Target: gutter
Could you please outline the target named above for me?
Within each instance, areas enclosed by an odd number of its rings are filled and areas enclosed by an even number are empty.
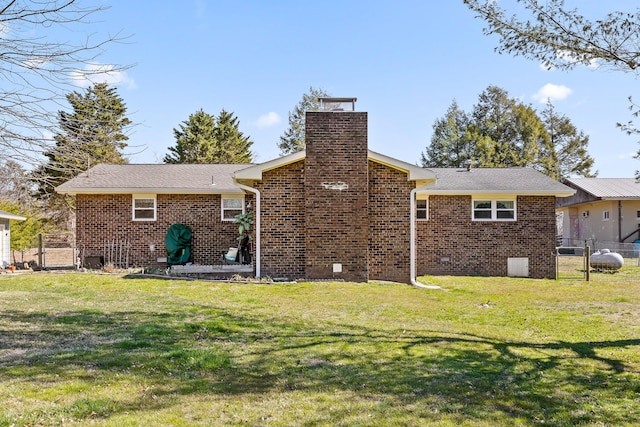
[[[255,220],[254,224],[255,234],[255,249],[256,271],[256,277],[261,277],[261,268],[260,233],[261,228],[260,223],[260,208],[261,204],[260,192],[256,189],[236,182],[237,186],[242,189],[252,193],[256,195]]]
[[[418,282],[416,278],[416,229],[415,195],[419,188],[415,188],[411,190],[410,197],[410,282],[413,286],[424,289],[437,290],[442,288],[434,285],[426,285]]]

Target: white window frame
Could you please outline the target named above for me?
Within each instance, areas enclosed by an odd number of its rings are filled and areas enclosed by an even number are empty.
[[[235,215],[226,218],[225,214],[229,211],[237,211],[240,209],[237,207],[225,207],[225,200],[240,200],[241,206],[241,212],[240,213],[245,214],[245,200],[244,195],[221,195],[221,221],[234,221]]]
[[[511,222],[517,221],[517,201],[515,197],[488,197],[486,198],[473,198],[471,204],[471,211],[472,221],[484,222],[488,221]],[[513,211],[513,218],[499,218],[497,213],[501,211]],[[498,202],[506,202],[513,203],[513,209],[498,208]],[[476,211],[490,212],[490,218],[476,218]],[[477,202],[490,202],[490,208],[478,209],[476,207]]]
[[[157,221],[157,198],[155,194],[132,194],[132,221]],[[143,207],[136,207],[136,200],[153,200],[153,208]],[[150,211],[152,208],[153,214],[152,218],[137,218],[137,212]]]
[[[608,210],[604,210],[603,213],[603,221],[606,221],[610,219],[610,212]]]
[[[417,221],[429,221],[429,207],[428,196],[417,195],[415,206],[415,217]],[[423,202],[425,206],[420,206]],[[423,217],[421,217],[420,213],[423,213]]]
[[[637,210],[636,213],[636,219],[639,220],[640,220],[640,210]]]

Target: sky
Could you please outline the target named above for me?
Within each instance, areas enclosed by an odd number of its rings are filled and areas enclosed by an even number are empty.
[[[381,1],[377,0],[270,1],[256,0],[157,0],[153,1],[89,0],[84,2],[109,8],[92,18],[90,34],[128,36],[124,42],[107,45],[104,53],[88,66],[108,70],[112,63],[130,66],[126,71],[106,76],[127,105],[129,118],[137,124],[131,130],[126,153],[130,163],[161,163],[170,146],[176,145],[173,130],[199,109],[216,116],[223,109],[238,117],[240,130],[252,139],[256,163],[279,157],[278,139],[288,127],[288,116],[310,87],[321,88],[334,97],[357,97],[356,110],[369,112],[369,149],[416,165],[430,141],[435,121],[443,117],[454,99],[462,110],[471,112],[481,93],[489,86],[499,86],[512,96],[541,112],[550,97],[558,113],[567,116],[578,129],[589,136],[589,150],[600,177],[633,177],[640,161],[634,158],[640,137],[628,136],[617,128],[615,123],[631,121],[628,96],[638,94],[636,75],[583,66],[570,71],[547,70],[535,61],[494,52],[499,39],[482,34],[484,23],[459,0],[436,1],[414,0]],[[576,0],[572,1],[591,18],[613,10],[629,10],[629,1]],[[77,79],[78,88],[86,87],[87,81]]]

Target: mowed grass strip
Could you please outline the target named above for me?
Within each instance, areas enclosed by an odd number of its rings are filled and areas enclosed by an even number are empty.
[[[593,274],[591,282],[467,277],[422,277],[423,281],[444,287],[439,291],[419,289],[400,284],[323,282],[261,285],[154,279],[80,273],[13,275],[0,275],[0,426],[71,425],[122,426],[330,426],[393,425],[491,426],[502,425],[600,426],[640,425],[640,269],[627,268],[619,274]]]

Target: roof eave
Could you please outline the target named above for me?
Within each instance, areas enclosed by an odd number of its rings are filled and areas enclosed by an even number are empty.
[[[433,195],[469,195],[473,196],[480,195],[507,195],[530,196],[545,196],[568,197],[574,194],[576,192],[560,191],[519,190],[457,190],[435,189],[423,188],[418,190],[419,193]]]
[[[117,188],[79,188],[57,189],[57,192],[61,194],[65,194],[74,196],[80,194],[86,195],[107,194],[221,194],[244,193],[241,189],[236,187],[232,188],[212,188],[208,189],[178,188]]]
[[[264,172],[296,162],[305,158],[306,154],[305,150],[297,152],[262,163],[237,171],[234,175],[234,181],[243,180],[262,180],[262,176]]]

